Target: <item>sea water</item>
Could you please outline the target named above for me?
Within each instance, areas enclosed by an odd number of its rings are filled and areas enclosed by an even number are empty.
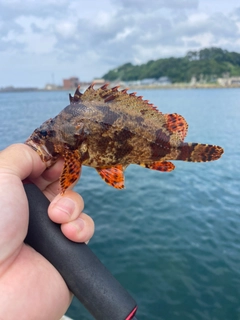
[[[85,204],[85,212],[93,217],[96,227],[96,231],[89,245],[98,257],[135,299],[139,305],[137,317],[143,320],[229,320],[240,319],[240,89],[178,89],[174,90],[146,90],[137,92],[151,101],[164,113],[178,113],[184,116],[189,125],[186,141],[221,145],[226,151],[220,160],[208,163],[200,163],[174,162],[176,169],[168,174],[149,170],[131,164],[126,171],[126,190],[116,190],[104,183],[94,169],[84,167],[81,178],[75,188],[83,197]],[[0,150],[15,142],[22,142],[45,120],[54,116],[68,104],[67,92],[26,92],[22,93],[0,93]],[[93,318],[75,298],[66,314],[73,319],[89,320]]]

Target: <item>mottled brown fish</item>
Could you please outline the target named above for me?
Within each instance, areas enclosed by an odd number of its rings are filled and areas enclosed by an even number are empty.
[[[92,84],[83,94],[77,89],[73,97],[70,95],[70,104],[54,118],[48,120],[33,132],[25,143],[31,147],[37,152],[48,167],[52,166],[60,156],[64,158],[64,166],[60,179],[61,191],[62,195],[68,187],[78,179],[82,165],[94,167],[106,183],[118,189],[124,188],[124,171],[129,164],[137,164],[150,169],[167,172],[171,171],[176,167],[168,160],[179,160],[195,162],[205,162],[219,159],[223,152],[221,147],[213,145],[184,142],[188,126],[184,118],[177,114],[163,114],[154,106],[134,93],[128,94],[126,89],[119,91],[117,86],[108,90],[108,85],[104,85],[95,91]]]

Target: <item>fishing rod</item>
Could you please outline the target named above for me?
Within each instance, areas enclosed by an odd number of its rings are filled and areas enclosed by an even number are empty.
[[[28,232],[24,242],[27,243],[47,259],[59,272],[65,281],[69,289],[93,316],[97,320],[137,320],[135,315],[137,310],[137,305],[135,301],[131,296],[112,275],[85,243],[79,243],[73,242],[66,238],[62,233],[59,225],[50,220],[47,213],[48,207],[50,202],[40,190],[34,184],[28,183],[24,185],[29,204],[29,223]]]

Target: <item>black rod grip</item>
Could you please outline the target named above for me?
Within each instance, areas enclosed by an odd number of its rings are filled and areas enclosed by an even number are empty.
[[[62,234],[60,226],[49,219],[47,212],[49,201],[39,189],[34,184],[25,184],[24,186],[29,204],[29,227],[25,242],[31,246],[48,260],[59,272],[65,281],[70,290],[97,320],[105,320],[110,319],[119,320],[132,319],[137,308],[136,303],[130,295],[111,274],[85,243],[76,243],[69,240]]]

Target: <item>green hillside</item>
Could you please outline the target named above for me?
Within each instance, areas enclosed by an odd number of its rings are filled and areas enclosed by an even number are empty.
[[[198,80],[203,79],[208,82],[210,82],[217,77],[221,77],[225,74],[232,76],[240,76],[240,54],[235,52],[229,52],[220,48],[211,47],[213,48],[206,48],[199,51],[189,51],[184,58],[173,58],[173,57],[162,59],[148,61],[146,64],[136,65],[129,63],[123,65],[110,71],[103,76],[104,79],[109,81],[120,80],[126,81],[141,80],[147,78],[154,78],[156,79],[167,76],[173,83],[185,82],[189,82],[193,76]]]

